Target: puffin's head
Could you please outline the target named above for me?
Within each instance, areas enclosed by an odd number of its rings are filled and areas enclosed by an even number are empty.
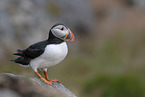
[[[74,41],[75,39],[73,34],[69,28],[63,24],[55,24],[51,29],[52,34],[57,37],[63,40],[68,41]]]

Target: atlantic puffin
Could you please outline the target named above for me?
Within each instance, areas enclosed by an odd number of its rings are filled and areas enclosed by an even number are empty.
[[[23,50],[17,49],[16,53],[12,54],[14,55],[21,56],[16,59],[10,61],[14,61],[15,63],[19,63],[21,66],[26,67],[31,67],[40,78],[44,80],[47,84],[52,85],[52,81],[59,81],[55,79],[49,79],[47,75],[47,68],[48,68],[57,64],[61,62],[66,56],[68,52],[68,48],[66,42],[67,41],[74,41],[75,39],[74,34],[72,32],[66,25],[62,24],[56,24],[47,32],[49,33],[48,38],[47,40],[41,41],[37,43],[31,45],[27,48]],[[39,74],[37,69],[41,69],[44,72],[45,78],[44,78]]]

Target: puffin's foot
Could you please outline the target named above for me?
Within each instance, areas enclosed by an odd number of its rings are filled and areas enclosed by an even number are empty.
[[[44,80],[47,84],[52,85],[52,82]]]
[[[56,79],[49,79],[46,81],[52,81],[60,83],[61,82]]]
[[[56,79],[49,79],[47,75],[47,73],[48,72],[44,71],[44,74],[47,81],[51,81],[60,83],[61,82]]]
[[[52,85],[52,81],[51,83],[50,81],[45,79],[37,72],[36,73],[41,79],[47,83],[47,84]]]

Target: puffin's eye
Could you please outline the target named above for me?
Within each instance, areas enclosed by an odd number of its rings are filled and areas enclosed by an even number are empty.
[[[61,27],[63,28],[59,29],[63,31],[64,29],[64,27]]]

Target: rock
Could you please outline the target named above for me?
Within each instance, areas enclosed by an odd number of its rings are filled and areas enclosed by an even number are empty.
[[[45,82],[38,78],[28,78],[24,76],[20,75],[16,75],[9,73],[1,73],[0,76],[0,95],[1,93],[0,97],[76,97],[71,91],[64,87],[61,83],[55,82],[54,81],[52,86],[45,83]]]

